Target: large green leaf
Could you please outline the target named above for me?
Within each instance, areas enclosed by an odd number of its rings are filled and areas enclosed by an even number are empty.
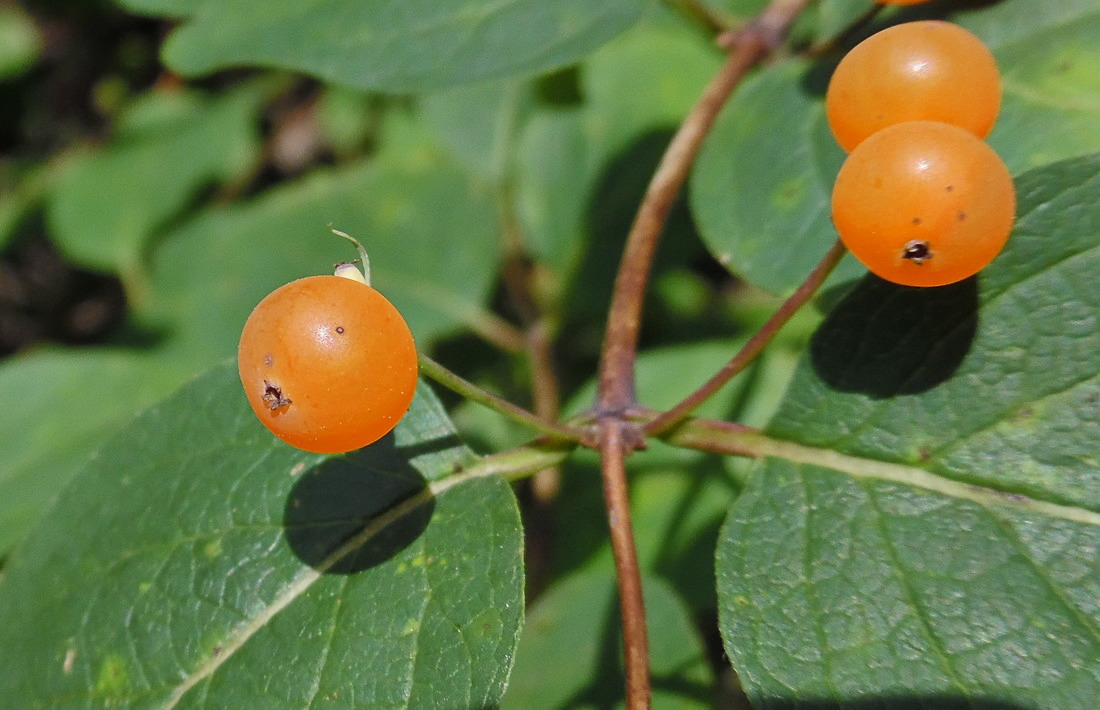
[[[836,56],[814,63],[798,60],[775,65],[750,79],[723,110],[696,163],[691,182],[692,211],[710,251],[734,273],[773,293],[788,293],[802,280],[836,237],[830,221],[829,203],[833,181],[845,155],[833,140],[824,117],[822,95]],[[950,16],[976,32],[993,49],[1004,76],[1004,100],[999,120],[989,140],[1014,173],[1059,160],[1100,150],[1100,107],[1093,37],[1100,31],[1100,11],[1092,0],[1071,0],[1045,5],[1043,13],[1035,13],[1033,3],[1007,0],[989,9]],[[853,259],[843,262],[835,279],[840,280],[863,272]]]
[[[320,703],[333,707],[488,707],[498,702],[509,672],[522,617],[522,539],[517,509],[508,485],[498,478],[453,474],[474,459],[460,443],[432,393],[423,388],[394,434],[354,454],[334,458],[307,454],[278,442],[258,423],[239,393],[236,372],[227,362],[135,420],[123,433],[107,442],[63,492],[25,544],[12,556],[0,585],[0,647],[20,650],[0,667],[0,694],[10,707],[185,707],[298,708]]]
[[[729,655],[758,707],[791,707],[796,697],[852,707],[860,697],[954,698],[955,704],[1001,701],[1054,710],[1092,710],[1100,693],[1100,304],[1095,278],[1100,259],[1100,157],[1091,157],[1053,165],[1020,177],[1020,220],[1005,252],[976,278],[941,289],[907,289],[868,277],[833,310],[816,335],[768,432],[773,457],[758,465],[748,492],[735,504],[719,544],[717,571],[723,635]]]
[[[136,412],[172,391],[189,372],[157,358],[157,352],[128,351],[120,349],[78,350],[57,348],[37,350],[0,362],[0,391],[19,405],[0,410],[0,489],[0,557],[16,543],[25,536],[47,503],[107,433],[120,426]]]
[[[121,0],[122,4],[139,11],[188,15],[186,23],[169,39],[164,52],[168,65],[186,74],[199,74],[235,65],[250,64],[281,67],[306,72],[332,82],[360,87],[402,92],[417,91],[512,74],[535,74],[574,62],[637,21],[645,0],[504,0],[244,0],[192,3]]]

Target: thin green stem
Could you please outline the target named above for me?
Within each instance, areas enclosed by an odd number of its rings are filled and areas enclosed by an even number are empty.
[[[455,485],[470,479],[491,476],[499,476],[511,482],[531,477],[546,469],[561,464],[577,448],[575,443],[561,440],[539,439],[516,448],[482,457],[452,475],[433,483],[433,487],[439,485]]]
[[[714,394],[731,379],[745,369],[762,351],[788,321],[814,294],[846,253],[844,245],[838,239],[830,248],[803,282],[729,362],[701,386],[675,406],[644,425],[643,432],[648,435],[657,435],[674,427]]]
[[[468,381],[421,352],[419,356],[420,371],[441,385],[476,403],[480,404],[536,431],[540,432],[553,439],[575,442],[579,441],[586,435],[583,431],[565,425],[547,421],[524,409]]]

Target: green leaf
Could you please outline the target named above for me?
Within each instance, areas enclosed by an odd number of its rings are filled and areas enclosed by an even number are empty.
[[[797,696],[854,708],[859,697],[944,697],[963,704],[1002,700],[1037,708],[1090,710],[1100,692],[1100,603],[1100,292],[1094,287],[1100,254],[1100,156],[1052,165],[1020,176],[1020,222],[1007,248],[989,268],[967,282],[937,289],[908,289],[868,277],[825,319],[768,430],[773,457],[758,465],[748,491],[733,508],[720,540],[717,567],[722,631],[727,650],[756,708],[785,707]]]
[[[829,204],[833,181],[845,156],[832,137],[825,120],[822,100],[830,72],[839,55],[814,63],[796,59],[769,68],[749,80],[723,109],[699,156],[691,180],[691,207],[707,247],[729,270],[771,293],[788,293],[799,284],[837,236],[831,224]],[[1014,174],[1055,161],[1100,150],[1100,104],[1097,100],[1097,79],[1092,69],[1097,52],[1091,39],[1100,31],[1100,12],[1090,0],[1069,0],[1036,15],[1029,3],[1005,2],[980,12],[962,13],[950,18],[975,31],[994,51],[1004,77],[1004,98],[1000,117],[989,139]],[[840,265],[833,284],[864,271],[851,257]]]
[[[821,467],[775,462],[762,466],[721,533],[718,558],[721,628],[728,652],[755,709],[813,707],[862,708],[861,698],[879,698],[883,707],[919,707],[922,700],[944,707],[1048,708],[1052,710],[1091,710],[1100,691],[1096,670],[1100,638],[1100,528],[1096,519],[1087,524],[1001,505],[994,495],[979,503],[929,492],[912,485],[853,479]]]
[[[635,23],[645,4],[643,0],[510,0],[501,3],[482,0],[435,0],[410,4],[407,0],[237,0],[198,4],[144,0],[121,0],[136,11],[188,15],[188,21],[170,37],[164,51],[167,64],[185,74],[194,75],[243,64],[279,67],[308,73],[339,84],[398,92],[413,92],[513,74],[532,75],[572,63]]]
[[[1,645],[21,652],[0,667],[0,688],[6,703],[19,707],[230,707],[298,708],[320,702],[336,707],[485,707],[499,703],[517,641],[522,610],[521,530],[515,502],[506,483],[495,477],[452,476],[473,457],[458,441],[434,396],[424,388],[393,435],[346,457],[324,457],[303,453],[278,442],[257,422],[241,396],[226,396],[238,388],[236,373],[227,362],[141,416],[100,451],[62,493],[26,544],[13,555],[0,582]]]
[[[88,153],[70,164],[55,188],[46,213],[53,238],[69,259],[86,267],[132,275],[156,229],[178,214],[205,184],[231,179],[250,166],[258,149],[256,118],[263,87],[256,84],[209,101],[190,94],[146,94],[125,116],[116,139],[101,151]]]
[[[601,570],[569,576],[542,595],[531,607],[517,653],[516,667],[501,707],[531,710],[577,707],[623,707],[623,686],[620,624],[614,579]],[[703,646],[684,607],[671,590],[657,578],[648,577],[643,580],[649,637],[654,709],[661,710],[711,708],[713,676],[706,663]]]
[[[0,409],[0,489],[0,558],[25,536],[48,502],[101,441],[106,434],[116,430],[133,415],[177,387],[190,371],[158,358],[158,353],[115,349],[40,349],[0,362],[0,391],[18,405]]]

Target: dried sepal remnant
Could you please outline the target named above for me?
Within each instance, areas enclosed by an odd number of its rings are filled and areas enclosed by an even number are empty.
[[[904,246],[903,257],[919,265],[932,258],[932,254],[929,243],[922,240],[912,240]]]
[[[285,395],[279,386],[265,379],[264,382],[264,393],[262,396],[262,400],[269,405],[270,411],[276,411],[281,407],[288,406],[292,403],[291,399]]]

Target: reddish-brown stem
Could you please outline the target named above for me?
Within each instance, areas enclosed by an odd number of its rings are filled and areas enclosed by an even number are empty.
[[[646,435],[657,435],[674,427],[753,361],[786,323],[816,292],[846,252],[844,244],[837,239],[805,280],[780,306],[767,321],[734,356],[727,364],[700,387],[675,406],[645,424],[642,429]]]
[[[650,686],[648,644],[641,577],[634,540],[625,470],[625,454],[632,446],[627,440],[629,424],[616,419],[606,418],[599,422],[599,436],[605,500],[618,583],[623,636],[626,685],[626,707],[631,710],[641,710],[650,707]]]
[[[594,414],[597,420],[597,447],[600,453],[611,539],[620,593],[626,672],[626,698],[628,710],[644,709],[650,706],[649,660],[641,582],[629,513],[625,465],[626,455],[645,445],[641,426],[628,418],[636,406],[634,371],[644,296],[658,241],[670,211],[688,175],[692,163],[725,101],[751,68],[779,43],[809,0],[772,0],[766,9],[734,36],[735,42],[726,62],[709,84],[672,139],[651,180],[626,241],[614,287],[600,361],[597,402]]]
[[[769,50],[780,42],[790,25],[809,0],[775,0],[737,35],[737,41],[727,61],[709,84],[672,139],[651,180],[627,239],[614,287],[600,363],[598,410],[614,412],[630,406],[635,402],[634,368],[644,294],[660,234],[701,145],[725,101],[747,73]]]

